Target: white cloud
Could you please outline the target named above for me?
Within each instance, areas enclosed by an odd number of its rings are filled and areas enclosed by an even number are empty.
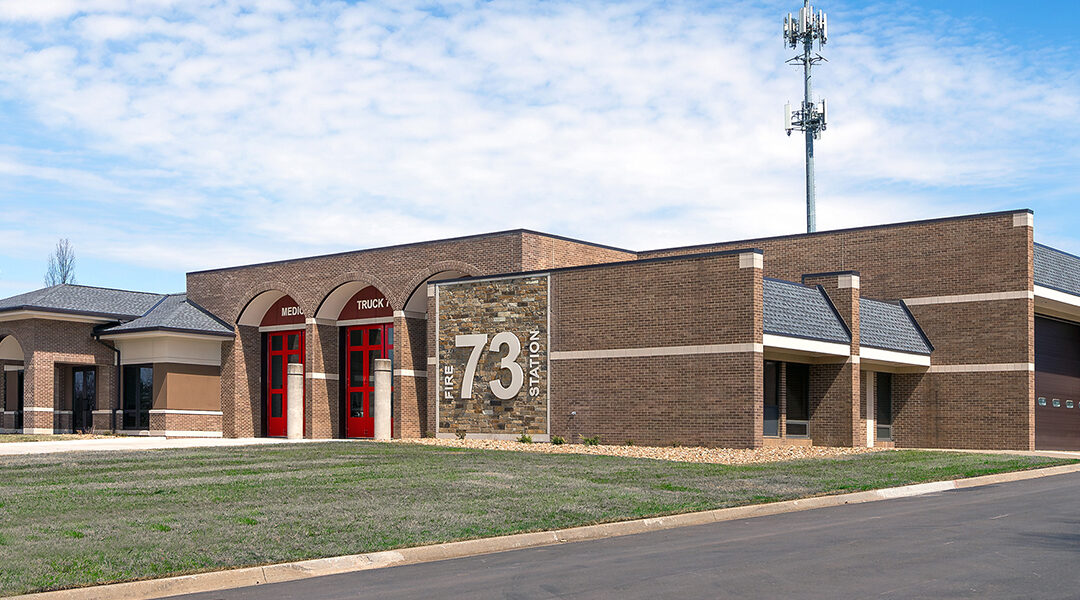
[[[77,12],[79,6],[77,0],[37,0],[33,1],[19,0],[0,0],[0,17],[11,20],[46,21],[68,17]]]
[[[690,4],[615,3],[461,4],[438,16],[404,3],[200,2],[150,4],[101,1],[95,4],[0,3],[0,18],[15,21],[8,32],[17,42],[0,45],[0,86],[55,133],[78,131],[80,152],[120,162],[93,177],[113,178],[117,192],[88,194],[88,201],[104,205],[122,201],[134,210],[206,223],[206,230],[184,229],[163,237],[158,228],[132,227],[88,239],[92,252],[118,260],[157,261],[183,269],[286,256],[525,226],[638,249],[794,231],[802,228],[802,142],[781,133],[781,106],[801,94],[801,81],[777,35],[778,12],[740,3],[716,9]],[[1049,166],[1076,163],[1080,88],[1076,72],[1051,70],[1014,48],[957,37],[961,22],[931,21],[918,33],[905,22],[864,27],[875,12],[831,14],[833,34],[815,84],[830,103],[831,126],[819,143],[819,223],[837,227],[989,208],[947,198],[955,186],[1008,187],[1028,180]],[[40,31],[21,30],[18,21],[71,19]],[[75,188],[100,189],[102,181],[71,179]],[[35,177],[64,176],[41,166]]]

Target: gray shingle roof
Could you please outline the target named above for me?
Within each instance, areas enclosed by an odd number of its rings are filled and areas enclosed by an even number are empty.
[[[26,293],[0,300],[0,311],[32,310],[50,312],[58,312],[101,317],[122,323],[101,331],[101,333],[124,333],[136,331],[164,330],[227,336],[234,335],[231,327],[204,309],[187,300],[185,294],[168,295],[66,284],[62,284]]]
[[[1034,248],[1034,284],[1040,286],[1080,296],[1080,258],[1050,247],[1035,243]]]
[[[764,333],[840,343],[850,343],[851,338],[847,329],[822,290],[797,283],[765,278],[763,282],[764,286]]]
[[[120,325],[103,330],[101,333],[108,334],[128,333],[153,330],[162,330],[228,336],[234,335],[232,328],[202,308],[186,299],[186,294],[174,294],[166,296],[145,315]]]
[[[120,319],[129,319],[143,315],[162,299],[164,295],[158,294],[66,284],[61,284],[0,300],[0,311],[31,310],[72,313]]]
[[[910,313],[900,304],[860,298],[859,319],[860,346],[925,355],[930,355],[933,349]]]

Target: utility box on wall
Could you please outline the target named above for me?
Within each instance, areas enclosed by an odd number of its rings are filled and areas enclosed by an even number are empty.
[[[436,374],[436,421],[438,437],[454,437],[463,434],[473,438],[514,439],[528,433],[535,441],[547,441],[550,435],[549,366],[550,287],[548,274],[438,283],[435,290],[437,351]]]

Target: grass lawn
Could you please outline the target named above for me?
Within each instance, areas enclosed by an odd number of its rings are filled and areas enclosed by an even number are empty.
[[[321,443],[315,444],[118,452],[86,452],[0,458],[0,595],[274,562],[357,553],[447,541],[741,505],[994,473],[1071,462],[1045,458],[911,451],[880,452],[838,459],[736,466],[668,462],[614,457],[465,450],[402,444]]]

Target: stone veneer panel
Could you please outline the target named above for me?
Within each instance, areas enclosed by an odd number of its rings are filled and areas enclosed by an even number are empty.
[[[548,434],[548,275],[531,276],[438,285],[438,431],[443,434],[456,433],[503,434]],[[458,335],[483,334],[487,339],[480,352],[471,387],[471,398],[463,398],[463,379],[474,348],[455,344]],[[502,366],[512,350],[506,345],[489,348],[499,332],[510,332],[517,338],[521,349],[511,367]],[[521,370],[522,384],[514,396],[508,399],[498,399],[489,382],[498,381],[503,386],[513,388],[514,372]]]

